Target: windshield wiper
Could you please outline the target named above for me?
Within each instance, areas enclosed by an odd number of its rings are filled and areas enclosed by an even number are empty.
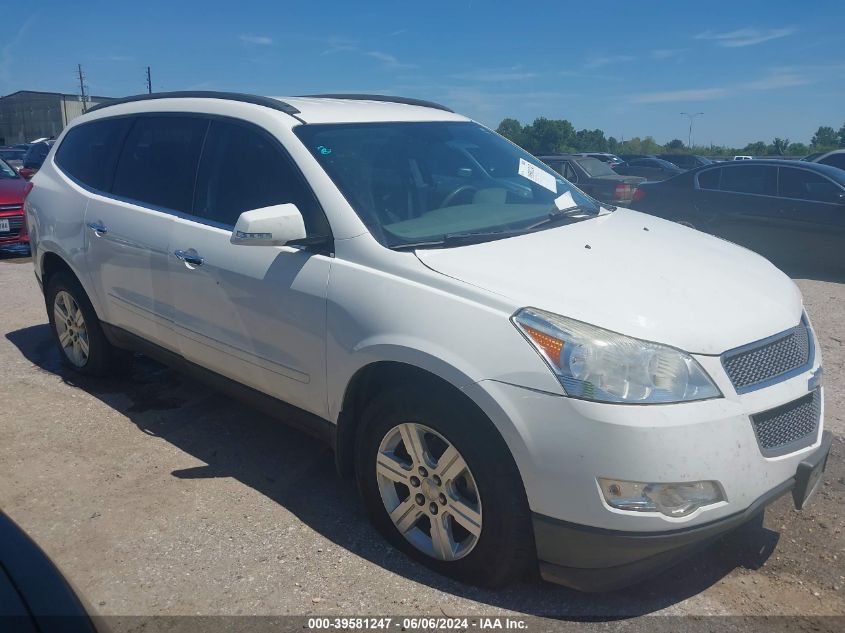
[[[395,245],[391,247],[394,250],[413,250],[425,248],[437,248],[466,245],[481,243],[526,234],[526,229],[519,230],[476,232],[467,232],[451,233],[445,234],[441,240],[415,242]]]
[[[580,217],[582,214],[594,217],[595,213],[592,208],[582,205],[576,205],[561,209],[555,207],[550,211],[546,217],[525,228],[524,230],[532,230],[538,227],[565,219],[574,219]]]

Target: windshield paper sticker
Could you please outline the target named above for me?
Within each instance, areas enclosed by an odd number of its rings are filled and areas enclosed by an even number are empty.
[[[570,209],[577,206],[577,204],[572,196],[571,192],[567,191],[565,193],[555,199],[554,202],[557,209],[560,210]]]
[[[555,177],[529,162],[521,158],[519,160],[518,174],[547,189],[556,193],[557,190]]]

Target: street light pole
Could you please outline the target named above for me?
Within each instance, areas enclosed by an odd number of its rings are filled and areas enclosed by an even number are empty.
[[[687,147],[691,149],[691,140],[693,124],[694,119],[699,116],[703,116],[704,112],[691,113],[681,112],[680,114],[687,117],[689,120],[688,145]]]

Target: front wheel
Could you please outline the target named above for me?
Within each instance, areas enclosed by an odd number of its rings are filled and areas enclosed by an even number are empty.
[[[498,586],[511,581],[525,570],[533,555],[533,539],[527,503],[518,472],[503,442],[487,420],[454,397],[436,398],[424,397],[413,390],[401,388],[376,398],[365,410],[356,455],[357,479],[370,517],[385,537],[398,548],[437,571],[464,581],[487,586]]]

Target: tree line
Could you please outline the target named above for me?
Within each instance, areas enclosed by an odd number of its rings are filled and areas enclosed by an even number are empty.
[[[606,152],[622,154],[688,153],[712,156],[750,155],[757,156],[802,156],[812,153],[829,151],[845,147],[845,122],[837,131],[831,126],[820,126],[808,144],[800,142],[792,142],[787,138],[776,137],[769,143],[758,141],[739,148],[716,145],[695,145],[688,147],[681,139],[674,139],[662,145],[650,136],[619,140],[612,136],[606,137],[602,129],[586,130],[576,130],[568,120],[539,117],[530,124],[524,125],[514,118],[504,118],[496,129],[498,133],[534,154],[572,153],[583,152]]]

